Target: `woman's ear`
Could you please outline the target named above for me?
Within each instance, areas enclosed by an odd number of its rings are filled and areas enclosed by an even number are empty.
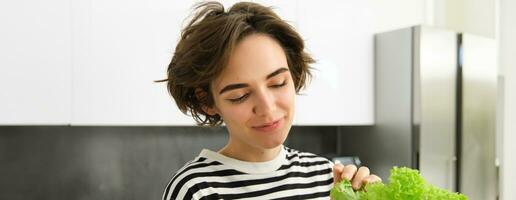
[[[208,93],[202,89],[200,88],[196,88],[195,93],[197,99],[201,102],[202,106],[201,107],[204,112],[209,115],[216,115],[218,114],[216,110],[215,106],[212,106],[212,107],[202,104],[204,102],[206,102],[206,100]]]
[[[217,113],[215,108],[210,107],[206,106],[202,106],[203,111],[209,115],[214,116],[212,115],[216,115],[219,113]]]

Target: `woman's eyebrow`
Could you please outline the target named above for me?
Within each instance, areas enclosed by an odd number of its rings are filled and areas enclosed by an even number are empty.
[[[245,83],[237,83],[235,84],[231,84],[226,86],[222,89],[220,90],[219,95],[230,90],[238,89],[248,87],[249,85]],[[283,67],[279,69],[278,69],[275,71],[266,76],[266,80],[271,78],[275,76],[284,72],[289,71],[288,68]]]
[[[281,73],[288,71],[288,68],[285,68],[283,67],[279,69],[271,73],[272,74],[267,75],[266,79],[269,79]]]
[[[247,87],[250,85],[243,83],[239,83],[235,84],[231,84],[224,87],[219,93],[219,95],[227,91],[241,88]]]

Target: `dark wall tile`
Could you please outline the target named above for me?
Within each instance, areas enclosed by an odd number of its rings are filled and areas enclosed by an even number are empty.
[[[0,128],[0,199],[19,200],[36,199],[41,200],[72,199],[93,199],[97,200],[110,199],[160,199],[164,188],[174,173],[188,161],[194,158],[204,148],[216,151],[224,146],[228,138],[225,128],[215,128],[211,129],[196,127],[84,127],[50,126],[46,127],[34,126],[5,126]],[[285,145],[299,150],[322,154],[336,152],[335,127],[293,127]]]

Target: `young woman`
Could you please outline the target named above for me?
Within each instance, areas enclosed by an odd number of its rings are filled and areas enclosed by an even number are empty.
[[[270,8],[248,2],[235,4],[228,11],[218,2],[208,2],[197,6],[197,11],[192,20],[183,31],[168,70],[167,87],[181,111],[192,116],[202,126],[216,126],[225,123],[229,134],[229,142],[219,151],[203,150],[198,157],[188,163],[175,174],[164,190],[163,200],[179,199],[328,199],[329,192],[333,184],[343,179],[352,180],[353,188],[358,189],[363,185],[372,182],[380,181],[380,177],[370,174],[368,168],[350,165],[334,164],[320,156],[291,149],[282,145],[290,130],[295,112],[295,96],[305,85],[305,81],[310,78],[309,65],[314,61],[304,50],[303,39],[287,23],[279,18]]]

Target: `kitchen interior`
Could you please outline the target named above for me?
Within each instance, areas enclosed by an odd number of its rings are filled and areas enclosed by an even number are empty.
[[[464,193],[471,200],[516,200],[516,173],[510,170],[516,168],[515,148],[516,117],[516,27],[510,20],[515,18],[516,2],[508,0],[447,0],[287,1],[256,0],[256,2],[271,6],[304,37],[307,50],[315,57],[314,76],[308,87],[296,98],[296,118],[284,146],[321,155],[331,159],[367,166],[386,182],[392,166],[405,166],[417,169],[432,184],[448,190]],[[179,111],[163,84],[153,82],[165,78],[167,66],[180,33],[180,29],[194,4],[189,1],[133,1],[111,0],[66,1],[62,0],[41,1],[29,0],[2,3],[0,7],[2,29],[0,37],[0,128],[0,199],[159,199],[172,175],[204,148],[217,150],[224,146],[228,136],[225,127],[205,128],[196,126],[193,120]],[[220,1],[227,7],[238,1]]]

